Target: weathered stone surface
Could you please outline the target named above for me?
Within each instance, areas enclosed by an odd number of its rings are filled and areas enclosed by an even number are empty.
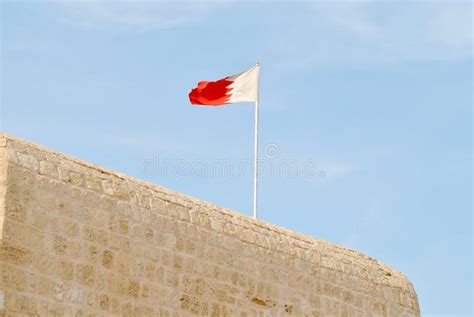
[[[0,133],[0,316],[186,316],[190,315],[237,316],[419,316],[417,296],[411,284],[401,273],[359,252],[293,232],[130,177],[125,176]]]

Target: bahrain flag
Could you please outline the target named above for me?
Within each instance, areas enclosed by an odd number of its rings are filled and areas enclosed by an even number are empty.
[[[241,73],[230,76],[214,81],[203,81],[199,82],[197,88],[192,89],[188,96],[192,105],[198,105],[217,106],[240,102],[256,102],[258,98],[259,70],[259,64]]]

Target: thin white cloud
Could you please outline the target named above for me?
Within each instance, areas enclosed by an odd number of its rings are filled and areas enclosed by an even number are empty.
[[[318,18],[318,23],[327,24],[335,31],[344,32],[363,38],[380,36],[380,28],[371,20],[367,11],[367,7],[370,2],[364,1],[360,1],[330,2],[321,1],[312,3],[313,10]]]
[[[354,165],[348,163],[340,162],[323,162],[318,165],[320,166],[319,167],[320,171],[324,173],[324,178],[330,181],[336,180],[350,175],[351,174],[356,171],[356,169]]]
[[[291,39],[292,46],[285,40],[276,46],[269,41],[265,44],[277,53],[282,65],[289,69],[300,69],[314,66],[341,65],[339,66],[395,63],[409,61],[426,61],[467,59],[473,57],[472,42],[472,29],[473,3],[469,1],[407,1],[402,3],[383,1],[338,1],[334,2],[316,1],[310,4],[314,17],[311,21],[301,22],[289,28],[281,38]]]
[[[181,1],[145,0],[140,1],[122,0],[81,0],[77,1],[57,0],[50,1],[61,13],[61,20],[65,23],[78,27],[91,30],[98,29],[110,29],[142,31],[171,28],[194,22],[205,17],[213,11],[226,6],[230,1],[209,1],[205,2],[195,1]]]

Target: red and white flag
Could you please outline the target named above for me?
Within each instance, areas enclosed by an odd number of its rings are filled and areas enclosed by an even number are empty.
[[[241,73],[233,75],[214,81],[203,81],[199,82],[197,88],[192,89],[189,95],[190,102],[195,105],[217,106],[240,102],[256,102],[258,98],[259,68],[259,65],[257,65]]]
[[[255,123],[254,146],[254,170],[253,213],[254,218],[257,218],[257,198],[258,176],[258,120],[259,108],[258,104],[259,94],[259,62],[255,66],[241,73],[233,75],[214,81],[203,81],[199,82],[197,88],[192,89],[189,95],[190,102],[194,105],[198,105],[217,106],[240,102],[255,102]]]

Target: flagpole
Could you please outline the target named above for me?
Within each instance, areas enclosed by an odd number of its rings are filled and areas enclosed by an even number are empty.
[[[253,203],[253,216],[256,220],[257,216],[257,202],[258,180],[258,134],[259,112],[259,86],[257,89],[257,97],[255,103],[255,115],[254,138],[254,180]],[[259,61],[257,61],[256,66],[259,67]]]

